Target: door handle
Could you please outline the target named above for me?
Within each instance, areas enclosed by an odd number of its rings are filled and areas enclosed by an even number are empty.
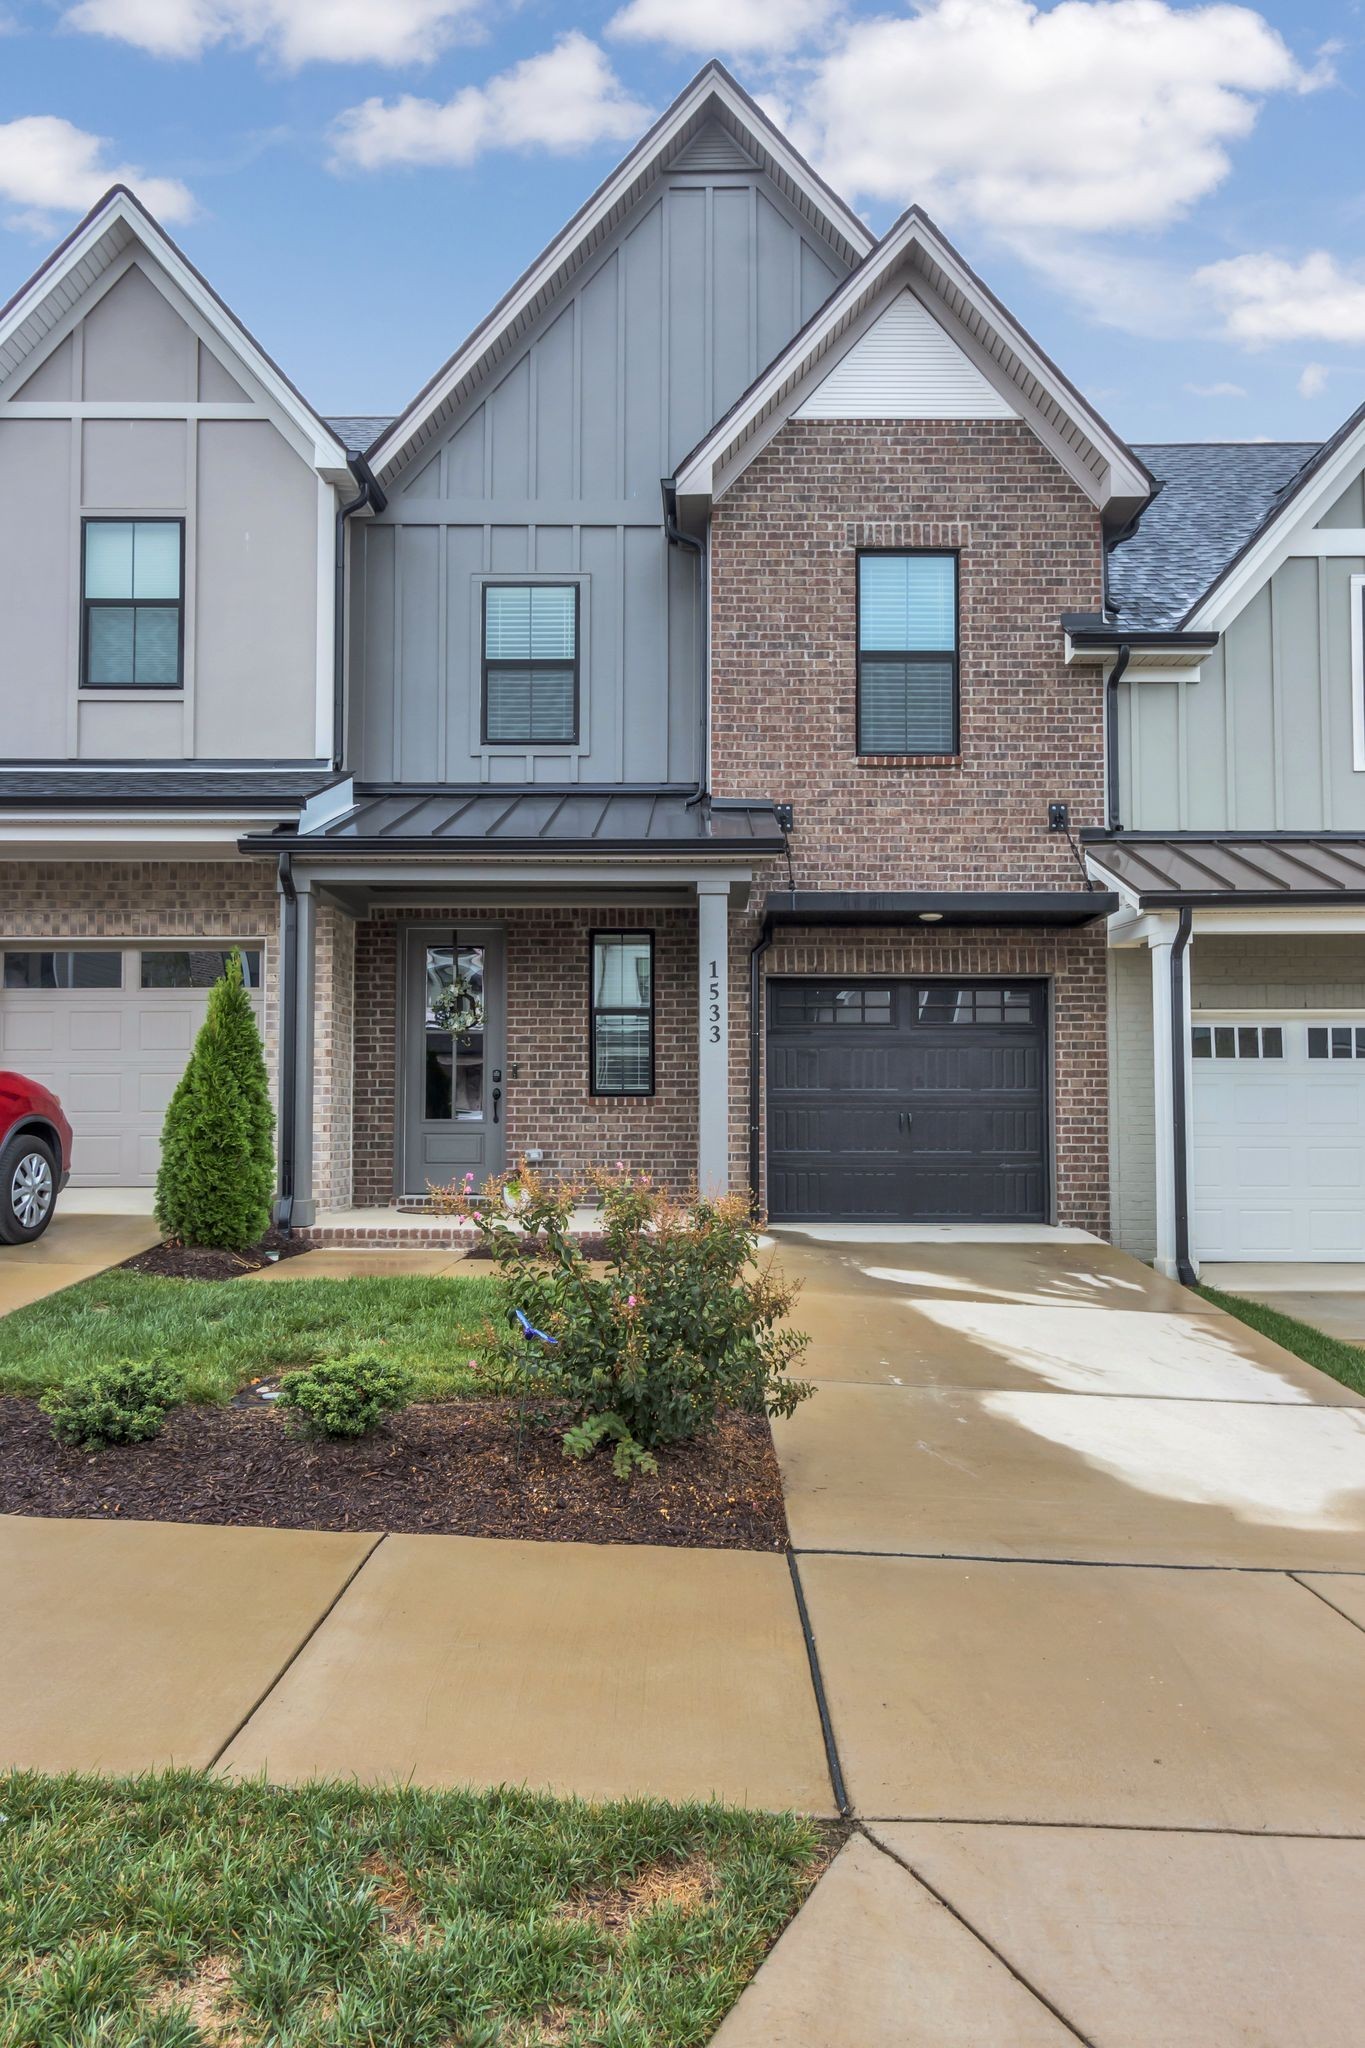
[[[500,1122],[499,1108],[502,1092],[500,1087],[494,1086],[491,1093],[492,1109],[492,1120],[495,1125]]]
[[[902,1110],[898,1115],[898,1130],[906,1134],[910,1133],[913,1122],[913,1112]]]

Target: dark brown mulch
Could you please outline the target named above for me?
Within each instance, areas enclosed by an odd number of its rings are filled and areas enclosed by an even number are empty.
[[[163,1243],[122,1262],[121,1270],[147,1275],[202,1280],[221,1280],[256,1271],[280,1259],[296,1257],[312,1250],[313,1245],[273,1228],[254,1245],[241,1252]]]
[[[659,1453],[659,1474],[618,1481],[605,1454],[580,1464],[564,1458],[558,1430],[528,1421],[520,1433],[514,1404],[491,1400],[414,1405],[373,1435],[353,1443],[312,1442],[289,1436],[279,1414],[259,1407],[187,1406],[173,1412],[158,1440],[90,1453],[57,1444],[35,1401],[0,1398],[0,1512],[59,1517],[139,1519],[330,1530],[354,1529],[777,1551],[788,1539],[779,1472],[766,1419],[727,1413],[714,1436]]]

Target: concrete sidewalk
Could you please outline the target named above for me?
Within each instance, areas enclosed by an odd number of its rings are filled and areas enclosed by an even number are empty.
[[[63,1194],[47,1231],[30,1245],[0,1246],[0,1315],[29,1304],[114,1266],[159,1242],[160,1235],[150,1213],[87,1213],[80,1209],[67,1210],[68,1196]]]
[[[1079,2040],[1104,2048],[1340,2048],[1359,2041],[1365,1965],[1365,1403],[1199,1300],[1098,1243],[871,1241],[810,1232],[783,1240],[778,1258],[806,1284],[795,1318],[816,1335],[809,1367],[820,1394],[776,1430],[798,1563],[847,1797],[860,1828],[719,2033],[724,2048],[1023,2048]]]

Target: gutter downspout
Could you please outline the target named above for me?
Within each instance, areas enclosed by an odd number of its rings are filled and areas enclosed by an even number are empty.
[[[331,768],[338,771],[343,767],[346,751],[344,737],[345,711],[345,664],[346,524],[352,516],[368,506],[378,513],[386,509],[387,497],[375,478],[363,454],[347,450],[347,464],[360,488],[357,495],[337,507],[335,530],[334,606],[333,752]]]
[[[749,962],[750,990],[750,1060],[748,1149],[751,1200],[754,1216],[762,1213],[760,1185],[761,1127],[762,981],[761,962],[772,943],[772,931],[765,925],[762,934],[750,951]]]
[[[1120,821],[1120,782],[1118,748],[1117,689],[1123,678],[1131,657],[1131,646],[1124,641],[1119,646],[1116,660],[1106,680],[1105,709],[1106,783],[1106,829],[1116,831],[1122,829]]]
[[[686,808],[690,810],[706,800],[708,794],[709,762],[710,626],[708,556],[706,545],[702,540],[683,531],[678,524],[676,486],[674,478],[665,478],[661,482],[664,512],[664,529],[668,544],[682,547],[694,553],[698,560],[702,622],[703,652],[700,733],[700,773],[693,791],[687,800]]]
[[[1186,999],[1186,954],[1192,932],[1193,910],[1187,905],[1180,909],[1177,930],[1170,952],[1172,1057],[1172,1140],[1174,1148],[1174,1209],[1176,1273],[1180,1283],[1191,1288],[1198,1283],[1191,1257],[1189,1223],[1189,1189],[1187,1137],[1188,1109],[1186,1094],[1188,1021]]]
[[[294,1195],[297,1092],[298,965],[297,960],[297,895],[292,873],[291,854],[282,851],[278,861],[278,885],[283,907],[281,946],[280,1127],[280,1184],[276,1218],[277,1225],[286,1236],[291,1236]]]

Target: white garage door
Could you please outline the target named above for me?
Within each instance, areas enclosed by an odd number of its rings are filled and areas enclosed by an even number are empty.
[[[1359,1260],[1365,1257],[1365,1017],[1352,1021],[1261,1016],[1193,1022],[1193,1238],[1198,1257],[1209,1260]]]
[[[72,1185],[89,1187],[151,1186],[158,1170],[162,1118],[205,1013],[209,988],[222,972],[229,948],[217,944],[135,949],[116,945],[56,951],[5,945],[0,1003],[0,1064],[45,1084],[57,1094],[73,1128]],[[260,1022],[261,945],[244,943],[242,948]]]

